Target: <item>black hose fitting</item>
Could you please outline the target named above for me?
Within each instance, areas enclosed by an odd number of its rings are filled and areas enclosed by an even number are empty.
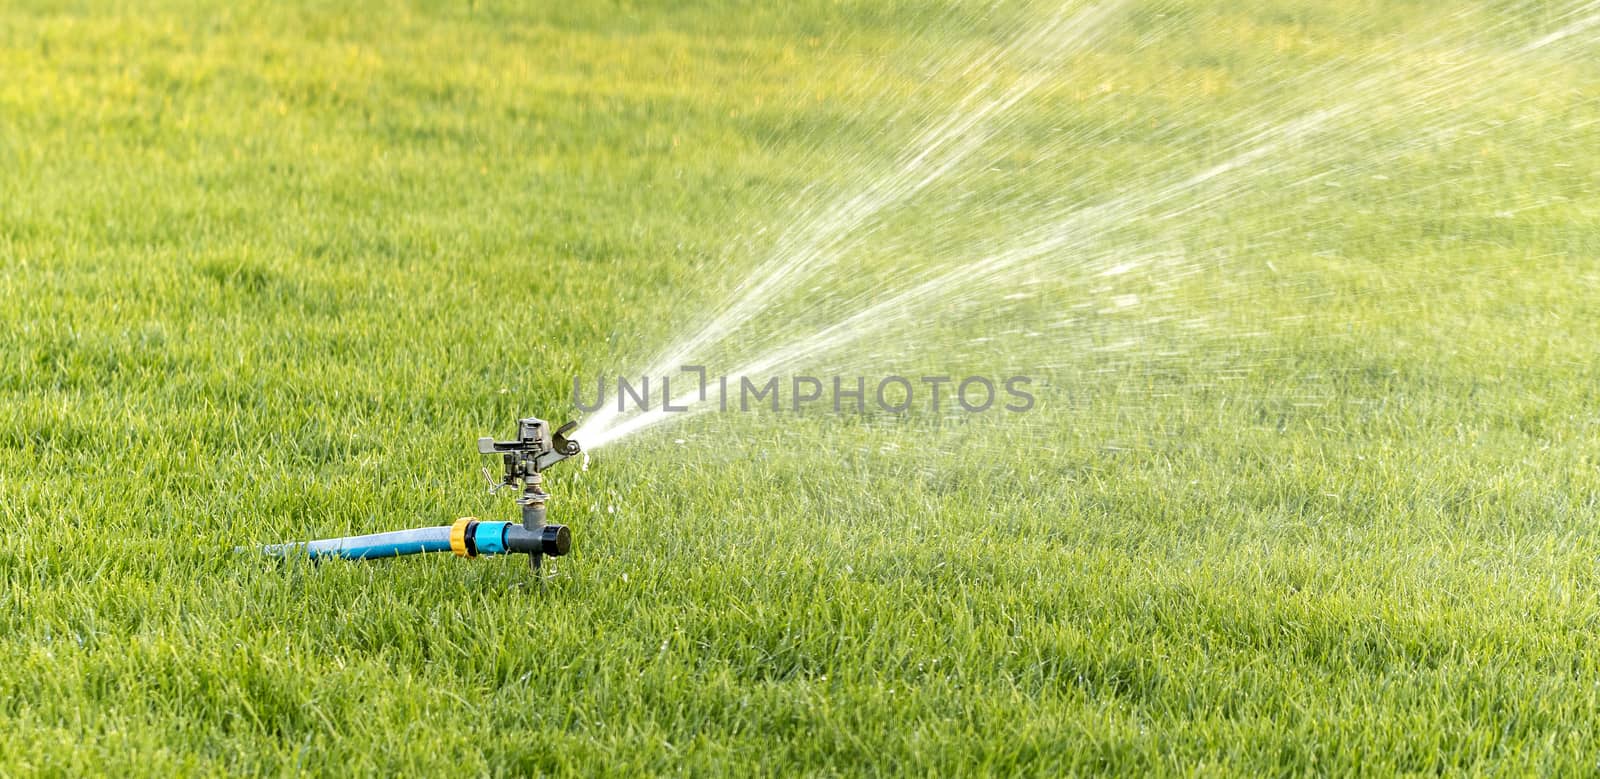
[[[506,527],[505,544],[508,551],[518,553],[539,554],[553,557],[566,555],[570,549],[571,537],[569,529],[563,525],[545,525],[535,530],[529,530],[519,525],[511,524]]]

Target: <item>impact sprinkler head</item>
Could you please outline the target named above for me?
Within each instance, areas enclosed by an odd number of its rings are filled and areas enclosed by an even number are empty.
[[[478,440],[479,452],[486,455],[501,453],[505,470],[500,483],[491,487],[491,492],[506,487],[520,487],[521,528],[508,528],[505,539],[508,551],[529,553],[531,568],[538,571],[543,556],[562,556],[570,550],[570,532],[565,526],[546,524],[546,504],[550,496],[542,490],[542,472],[554,464],[580,453],[581,447],[578,442],[567,437],[577,426],[577,422],[567,422],[552,434],[546,421],[530,417],[519,420],[517,440],[501,442],[487,437]]]
[[[578,442],[567,437],[577,426],[577,421],[569,421],[551,434],[545,421],[531,417],[519,420],[519,429],[517,441],[499,442],[490,437],[483,437],[478,440],[478,449],[481,454],[503,453],[507,469],[506,485],[514,484],[513,475],[530,472],[539,473],[558,462],[582,452]]]

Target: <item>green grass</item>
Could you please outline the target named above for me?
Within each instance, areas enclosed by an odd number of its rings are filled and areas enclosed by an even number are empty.
[[[958,98],[961,83],[925,78],[931,56],[983,53],[1033,11],[910,3],[349,4],[23,2],[0,9],[0,725],[0,775],[344,774],[1187,774],[1592,773],[1599,767],[1600,255],[1600,58],[1510,50],[1551,25],[1555,4],[1277,1],[1131,3],[1102,47],[1076,55],[997,140],[1011,150],[996,170],[897,215],[846,290],[899,266],[951,261],[1032,223],[1048,201],[1092,202],[1134,182],[1205,166],[1271,99],[1333,104],[1352,95],[1272,91],[1280,76],[1354,64],[1397,75],[1469,50],[1490,63],[1483,97],[1438,96],[1467,137],[1400,148],[1428,123],[1406,120],[1404,74],[1380,86],[1365,135],[1312,147],[1180,225],[1126,224],[1111,240],[1160,241],[1213,273],[1131,280],[1170,322],[1120,312],[1075,314],[1070,338],[996,353],[945,348],[967,335],[1056,321],[1091,292],[1069,272],[1033,300],[921,331],[867,374],[987,371],[1040,375],[1040,409],[1022,417],[713,416],[629,440],[552,474],[555,514],[575,529],[576,550],[541,593],[518,558],[288,566],[228,552],[233,545],[507,516],[512,506],[483,495],[473,438],[506,433],[519,415],[567,418],[571,377],[632,371],[729,293],[808,185],[822,202],[891,156],[910,126]],[[947,215],[981,200],[984,219]],[[1343,186],[1299,183],[1321,170]]]

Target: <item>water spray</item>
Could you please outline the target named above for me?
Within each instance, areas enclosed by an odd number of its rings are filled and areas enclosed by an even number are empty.
[[[564,525],[546,523],[549,495],[543,489],[543,470],[582,452],[580,444],[567,436],[578,426],[570,421],[552,433],[546,421],[531,417],[519,420],[516,440],[499,442],[488,436],[478,440],[478,451],[484,455],[501,454],[505,472],[497,483],[485,467],[484,472],[492,494],[509,487],[520,493],[516,500],[521,512],[520,523],[505,521],[481,521],[474,517],[463,517],[450,525],[264,546],[261,551],[270,556],[283,557],[304,554],[315,560],[331,558],[369,560],[432,552],[452,552],[461,558],[515,553],[528,554],[532,571],[539,572],[543,558],[567,555],[571,542],[570,530]]]

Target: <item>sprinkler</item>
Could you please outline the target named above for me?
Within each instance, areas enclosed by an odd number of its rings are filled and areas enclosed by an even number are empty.
[[[481,521],[473,517],[460,518],[451,525],[265,546],[262,551],[271,556],[283,557],[303,553],[315,560],[330,558],[368,560],[431,552],[452,552],[464,558],[517,552],[529,555],[531,569],[537,574],[544,556],[559,557],[569,552],[571,537],[567,526],[546,523],[548,493],[543,491],[543,470],[582,451],[579,443],[566,437],[577,425],[571,421],[552,433],[545,421],[532,417],[519,420],[516,440],[499,442],[489,437],[478,439],[478,450],[483,455],[501,454],[505,472],[497,483],[486,468],[482,470],[493,494],[507,487],[518,488],[522,522]]]

